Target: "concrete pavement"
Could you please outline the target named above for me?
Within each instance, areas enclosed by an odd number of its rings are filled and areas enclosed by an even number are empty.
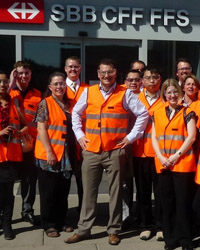
[[[13,219],[13,228],[16,235],[16,239],[9,241],[5,240],[1,229],[0,232],[0,250],[59,250],[63,249],[72,250],[110,250],[114,249],[127,250],[159,250],[164,249],[164,243],[156,241],[155,237],[153,237],[147,241],[143,241],[139,239],[138,232],[134,227],[134,221],[129,230],[124,231],[120,234],[121,242],[118,246],[112,246],[108,244],[108,239],[106,231],[106,226],[108,219],[108,201],[109,199],[108,194],[100,194],[98,198],[98,209],[97,218],[94,226],[92,229],[92,238],[87,240],[76,243],[71,245],[64,243],[64,240],[74,234],[71,233],[62,232],[60,237],[56,238],[48,238],[42,229],[35,227],[31,226],[29,223],[21,221],[21,198],[19,194],[17,194],[15,199],[15,203]],[[78,219],[78,214],[76,208],[78,203],[77,194],[70,194],[69,199],[69,212],[68,214],[69,220],[72,226],[76,227]],[[39,195],[37,195],[35,205],[35,215],[39,217]]]

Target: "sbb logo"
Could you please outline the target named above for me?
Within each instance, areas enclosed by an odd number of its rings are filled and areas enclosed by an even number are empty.
[[[43,0],[37,1],[39,0],[6,0],[8,1],[4,1],[0,2],[0,22],[15,23],[44,23],[44,2]]]

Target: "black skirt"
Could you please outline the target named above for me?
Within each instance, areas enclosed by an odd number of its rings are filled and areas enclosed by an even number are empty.
[[[1,162],[0,165],[0,183],[11,182],[15,182],[13,181],[19,180],[19,175],[18,171],[20,163],[16,162],[6,161],[8,162]]]

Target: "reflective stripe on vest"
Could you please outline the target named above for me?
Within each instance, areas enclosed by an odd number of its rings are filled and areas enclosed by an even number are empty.
[[[49,116],[47,127],[47,132],[51,145],[52,148],[57,158],[57,161],[60,161],[64,152],[64,147],[66,139],[67,127],[65,120],[66,122],[66,116],[64,112],[61,108],[53,98],[54,97],[50,96],[46,98],[45,98],[47,105],[48,112]],[[39,135],[38,135],[36,140],[35,151],[35,157],[38,159],[47,160],[47,156],[46,151],[43,144],[42,143]]]
[[[9,161],[14,161],[18,162],[22,161],[22,151],[20,142],[20,138],[16,137],[13,135],[11,135],[9,140],[8,142],[3,140],[3,138],[0,139],[0,162]],[[15,104],[13,100],[11,99],[10,103],[9,116],[9,126],[11,126],[17,130],[21,129],[20,128],[20,120],[18,112]],[[1,127],[0,129],[1,131]]]
[[[161,153],[166,157],[168,157],[176,153],[180,148],[184,142],[188,135],[187,132],[184,115],[192,110],[183,108],[176,113],[172,120],[169,120],[166,113],[166,106],[154,112],[154,115],[156,138],[158,142]],[[196,167],[194,151],[191,146],[187,152],[180,156],[179,160],[176,163],[170,170],[174,172],[191,172],[196,171]],[[161,163],[157,157],[155,157],[155,161],[156,169],[157,173],[161,173],[163,167]]]
[[[142,138],[135,141],[132,145],[133,155],[136,157],[155,157],[155,153],[153,148],[152,145],[152,138],[151,140],[152,134],[152,120],[151,116],[153,115],[154,111],[159,109],[160,108],[164,105],[160,98],[159,98],[150,106],[146,98],[144,90],[138,96],[140,100],[145,106],[146,108],[149,112],[150,117],[149,118],[147,126],[145,130]]]
[[[86,138],[91,141],[87,145],[87,150],[93,152],[98,152],[101,150],[107,151],[112,150],[121,147],[117,145],[127,134],[128,120],[128,113],[123,107],[123,100],[126,90],[122,87],[118,85],[113,93],[105,101],[99,89],[99,85],[94,85],[88,88],[88,95],[86,113]]]
[[[30,89],[25,96],[25,97],[22,96],[19,90],[11,90],[10,95],[14,102],[17,107],[20,107],[20,104],[23,104],[25,115],[26,121],[29,128],[28,132],[29,132],[34,139],[36,139],[37,131],[36,126],[33,122],[38,105],[41,99],[41,93],[39,90],[32,88],[34,89]]]

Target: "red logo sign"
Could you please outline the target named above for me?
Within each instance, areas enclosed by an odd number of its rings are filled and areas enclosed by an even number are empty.
[[[44,0],[2,0],[4,1],[0,1],[0,22],[15,23],[44,23]]]

